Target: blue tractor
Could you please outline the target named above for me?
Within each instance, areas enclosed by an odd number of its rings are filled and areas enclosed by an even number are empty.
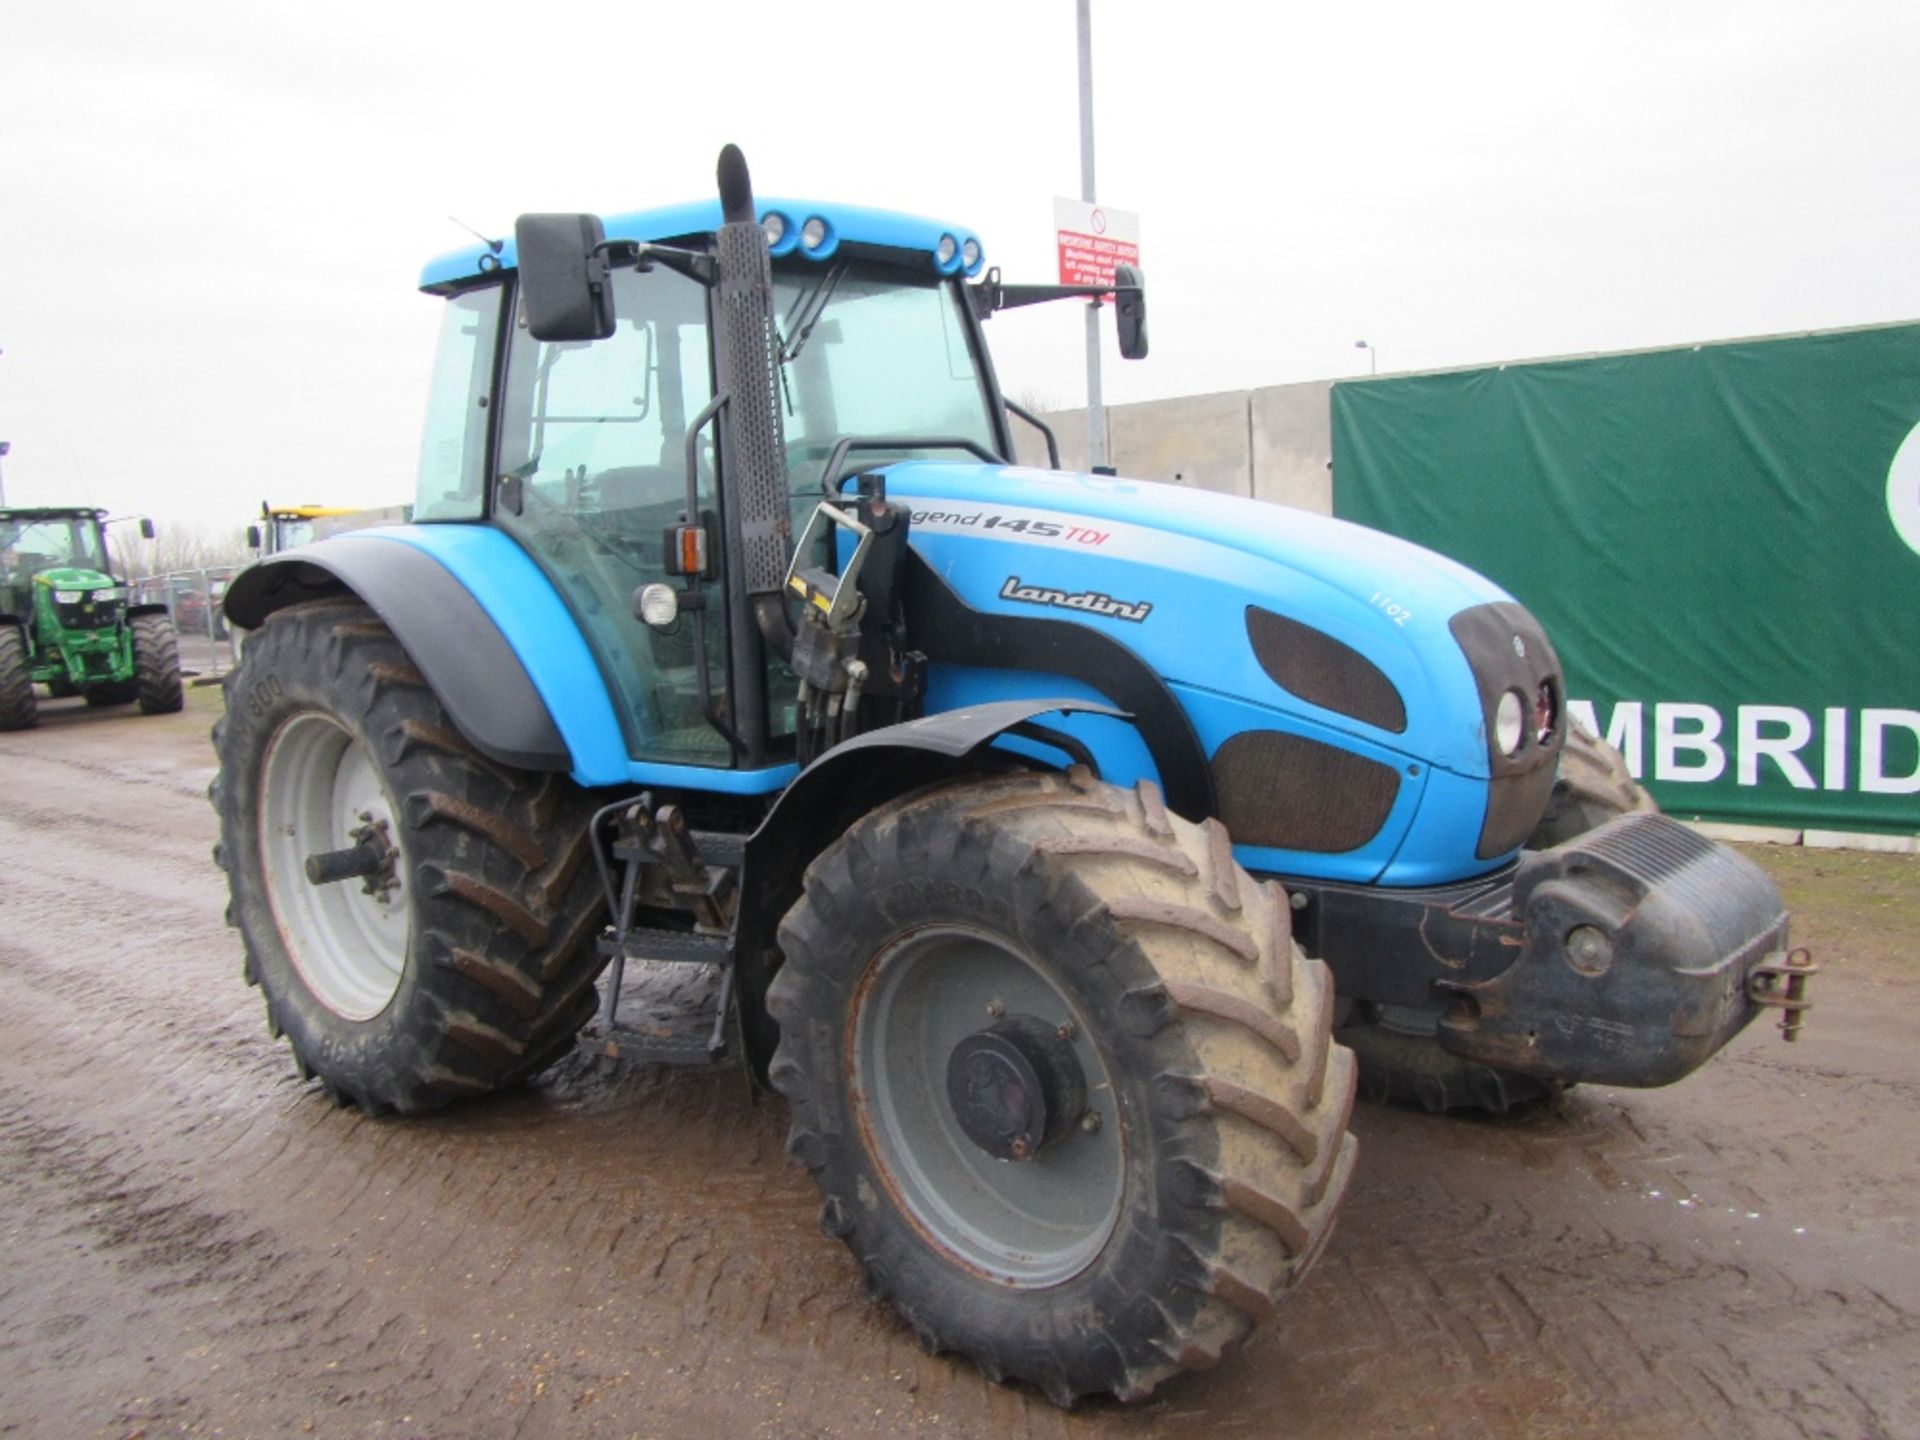
[[[1661,1085],[1700,1064],[1767,1003],[1803,1005],[1779,896],[1758,868],[1649,809],[1591,741],[1573,742],[1554,648],[1527,611],[1490,582],[1432,553],[1331,519],[1176,487],[1010,464],[1017,407],[999,392],[981,326],[997,309],[1090,291],[1004,284],[966,228],[872,210],[759,199],[729,146],[714,201],[623,216],[524,215],[515,238],[435,260],[422,283],[446,304],[413,523],[275,554],[236,578],[224,605],[249,636],[218,731],[220,846],[246,966],[301,1073],[367,1113],[416,1112],[528,1078],[581,1045],[657,1062],[735,1059],[791,1102],[791,1153],[819,1183],[822,1228],[845,1241],[922,1341],[1069,1404],[1088,1393],[1133,1399],[1214,1358],[1271,1310],[1322,1251],[1355,1160],[1347,1125],[1359,1075],[1381,1094],[1497,1109],[1571,1081]],[[620,1001],[644,963],[704,966],[711,1009],[678,1029],[627,1024]],[[1141,277],[1122,270],[1114,288],[1123,354],[1146,351]]]

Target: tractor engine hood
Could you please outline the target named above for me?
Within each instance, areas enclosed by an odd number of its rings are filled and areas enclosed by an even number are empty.
[[[1131,647],[1175,688],[1287,715],[1296,729],[1405,767],[1431,766],[1483,783],[1553,764],[1564,735],[1564,695],[1557,657],[1535,620],[1501,588],[1455,561],[1391,536],[1306,511],[1167,484],[1014,467],[913,461],[887,468],[889,496],[912,508],[914,547],[971,605],[1005,614],[1075,615]],[[1509,690],[1523,702],[1518,746],[1495,744],[1496,714]]]
[[[65,566],[38,571],[33,578],[36,585],[57,591],[73,591],[90,592],[107,588],[122,589],[122,582],[104,573],[85,567]]]

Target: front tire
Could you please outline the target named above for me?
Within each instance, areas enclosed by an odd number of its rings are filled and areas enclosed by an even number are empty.
[[[302,1076],[317,1074],[332,1097],[374,1113],[421,1111],[523,1080],[559,1057],[593,1010],[605,907],[589,852],[592,802],[563,776],[531,774],[490,761],[462,738],[392,633],[364,605],[345,600],[308,603],[274,613],[250,640],[228,689],[226,718],[214,729],[221,770],[212,790],[223,837],[215,855],[230,878],[229,920],[243,933],[246,977],[263,989],[270,1031],[287,1038]],[[367,845],[387,863],[377,874],[316,885],[307,877],[306,858]]]
[[[184,709],[184,696],[177,641],[169,616],[155,613],[136,616],[131,623],[136,672],[132,686],[141,711],[146,714],[175,713]]]
[[[1570,722],[1547,812],[1527,842],[1528,849],[1550,849],[1626,814],[1658,811],[1658,805],[1631,773],[1621,752],[1609,743],[1587,732],[1580,724]]]
[[[811,1171],[822,1193],[821,1227],[854,1250],[876,1295],[892,1300],[929,1351],[961,1351],[991,1378],[1028,1380],[1062,1406],[1094,1392],[1140,1400],[1171,1375],[1212,1364],[1300,1279],[1325,1244],[1354,1162],[1352,1057],[1328,1040],[1333,988],[1325,967],[1298,954],[1285,895],[1251,880],[1234,862],[1225,830],[1170,817],[1152,786],[1122,792],[1077,772],[1068,777],[1027,775],[937,790],[890,805],[862,819],[814,863],[779,935],[786,960],[768,995],[781,1034],[770,1077],[793,1104],[789,1152]]]
[[[24,633],[14,625],[0,623],[0,731],[12,731],[30,728],[37,723],[37,698],[29,669]]]

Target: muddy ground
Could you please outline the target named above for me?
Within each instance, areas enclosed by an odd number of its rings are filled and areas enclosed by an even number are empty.
[[[205,801],[214,692],[200,690],[183,717],[90,713],[77,702],[46,703],[40,729],[0,740],[0,1437],[714,1435],[1913,1436],[1920,1428],[1920,1079],[1910,1006],[1920,1003],[1920,863],[1909,857],[1756,850],[1782,882],[1826,971],[1807,1039],[1791,1048],[1758,1023],[1696,1077],[1663,1092],[1578,1089],[1555,1111],[1493,1125],[1363,1106],[1354,1118],[1363,1156],[1342,1224],[1323,1263],[1281,1316],[1211,1374],[1172,1384],[1148,1405],[1057,1411],[1033,1393],[989,1385],[960,1361],[924,1356],[900,1323],[865,1300],[850,1256],[817,1232],[811,1183],[783,1157],[783,1105],[753,1102],[734,1072],[566,1067],[537,1088],[422,1121],[371,1122],[300,1084],[241,977]]]

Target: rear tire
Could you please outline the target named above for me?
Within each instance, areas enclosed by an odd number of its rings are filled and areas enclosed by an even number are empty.
[[[287,1037],[302,1078],[315,1073],[335,1100],[373,1112],[419,1112],[523,1080],[559,1058],[594,1009],[605,907],[590,853],[592,801],[563,776],[526,773],[483,757],[462,738],[390,630],[357,601],[302,604],[274,613],[249,641],[228,689],[226,717],[214,729],[221,770],[210,793],[222,826],[215,858],[229,874],[231,922],[243,933],[246,978],[263,989],[271,1033]],[[353,847],[353,831],[369,825],[397,850],[385,893],[370,893],[385,877],[312,885],[302,869],[306,855]]]
[[[929,1351],[961,1351],[992,1380],[1027,1380],[1063,1407],[1090,1393],[1139,1400],[1172,1375],[1211,1365],[1299,1280],[1325,1245],[1357,1151],[1347,1128],[1355,1079],[1350,1055],[1330,1043],[1331,975],[1294,946],[1286,896],[1235,865],[1225,830],[1169,816],[1152,786],[1122,792],[1076,771],[1071,777],[1023,775],[931,791],[884,807],[858,822],[808,869],[804,894],[780,926],[785,962],[768,995],[781,1035],[770,1078],[793,1104],[789,1153],[811,1171],[822,1194],[821,1227],[851,1247],[875,1296],[891,1300]],[[1037,1087],[964,1067],[968,1050],[1015,1024],[1050,1056]],[[965,1120],[1005,1136],[979,1117],[1047,1096],[1046,1139],[1015,1159],[993,1154]]]
[[[15,731],[32,727],[37,721],[37,699],[27,661],[27,652],[23,631],[11,624],[0,624],[0,731]]]
[[[168,616],[158,613],[135,616],[131,623],[136,673],[132,684],[142,714],[178,713],[185,705],[176,634]]]
[[[1360,1093],[1372,1102],[1416,1104],[1433,1113],[1474,1109],[1501,1116],[1559,1098],[1568,1087],[1563,1083],[1495,1068],[1451,1054],[1435,1038],[1440,1011],[1375,1014],[1339,1030],[1336,1038],[1354,1050],[1360,1065]],[[1527,841],[1528,850],[1555,847],[1622,815],[1658,810],[1654,800],[1632,776],[1618,749],[1570,723],[1547,813]]]

